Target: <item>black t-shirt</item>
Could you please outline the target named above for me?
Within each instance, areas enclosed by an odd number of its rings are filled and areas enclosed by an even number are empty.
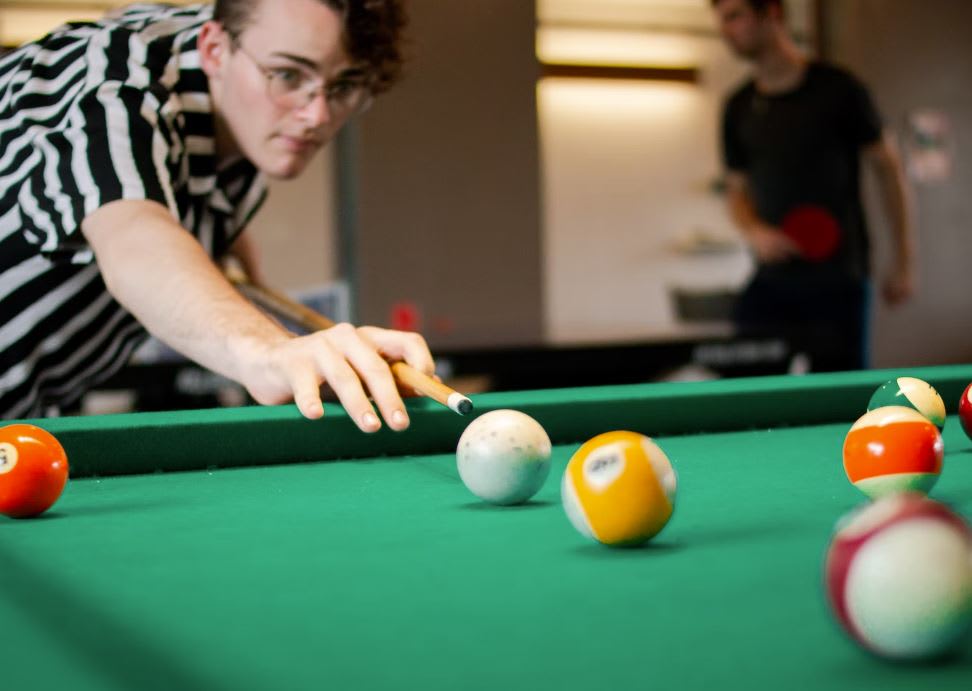
[[[881,139],[882,121],[865,86],[845,70],[821,63],[810,63],[800,85],[789,92],[769,95],[760,93],[751,80],[732,95],[726,105],[723,121],[723,149],[725,165],[732,171],[744,173],[748,178],[756,212],[767,223],[778,226],[790,210],[805,205],[821,206],[833,214],[843,230],[843,240],[836,255],[826,263],[829,267],[854,276],[867,276],[869,269],[869,246],[860,190],[860,154],[862,148]]]

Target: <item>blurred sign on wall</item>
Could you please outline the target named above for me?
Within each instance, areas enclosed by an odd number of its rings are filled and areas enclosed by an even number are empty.
[[[932,109],[920,109],[909,113],[906,146],[907,165],[910,176],[916,183],[927,185],[940,184],[951,180],[954,162],[953,131],[951,120],[944,111]]]

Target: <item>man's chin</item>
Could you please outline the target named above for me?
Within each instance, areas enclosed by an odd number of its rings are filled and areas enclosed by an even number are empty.
[[[270,179],[282,181],[288,181],[297,178],[303,171],[304,167],[303,166],[298,169],[274,170],[266,170],[262,171]]]
[[[750,61],[754,60],[758,57],[760,52],[756,47],[748,45],[730,44],[730,50],[735,56],[743,60]]]
[[[305,170],[312,156],[305,157],[295,157],[289,160],[279,161],[261,168],[262,172],[271,179],[286,181],[296,178]]]

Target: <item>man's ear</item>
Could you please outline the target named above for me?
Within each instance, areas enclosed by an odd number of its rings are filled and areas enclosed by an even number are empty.
[[[201,28],[197,43],[200,59],[200,66],[210,79],[215,76],[221,71],[230,51],[231,38],[219,22],[212,21],[206,21]]]

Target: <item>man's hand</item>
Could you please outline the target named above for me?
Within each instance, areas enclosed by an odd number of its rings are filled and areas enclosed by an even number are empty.
[[[362,431],[377,431],[381,424],[366,394],[370,393],[391,429],[404,429],[410,424],[387,361],[403,360],[424,374],[433,374],[433,361],[424,340],[419,335],[368,327],[357,328],[344,324],[303,337],[295,337],[252,305],[227,280],[196,241],[161,205],[144,201],[116,201],[89,214],[81,228],[93,249],[109,292],[140,321],[147,330],[189,358],[245,386],[259,403],[272,404],[295,400],[303,416],[318,418],[324,413],[319,390],[322,384],[330,385]]]
[[[265,404],[279,404],[293,399],[304,416],[315,420],[323,415],[320,388],[325,384],[331,387],[355,423],[365,432],[377,432],[381,424],[368,397],[370,393],[382,416],[392,429],[399,431],[408,427],[409,419],[387,361],[404,361],[416,369],[430,376],[434,375],[434,363],[424,339],[418,334],[368,327],[356,328],[349,324],[339,324],[331,328],[276,344],[254,358],[253,364],[244,375],[243,382],[256,401]]]
[[[915,281],[914,274],[909,265],[905,264],[890,271],[885,277],[883,283],[883,295],[886,302],[891,306],[898,306],[908,301],[913,295],[915,291]]]
[[[794,241],[777,229],[763,224],[754,224],[747,229],[743,235],[755,254],[759,262],[767,264],[779,263],[800,255],[799,248]]]
[[[894,137],[890,132],[885,132],[880,140],[865,149],[865,158],[875,171],[881,200],[888,216],[894,260],[893,267],[886,275],[882,285],[885,301],[892,306],[900,305],[911,298],[915,291],[916,283],[914,271],[917,240],[915,230],[912,223],[911,194]]]
[[[726,187],[727,199],[730,215],[759,262],[767,264],[779,263],[796,256],[800,253],[798,246],[778,228],[769,225],[760,219],[755,209],[749,187],[749,180],[745,173],[738,171],[728,171],[726,175]]]

